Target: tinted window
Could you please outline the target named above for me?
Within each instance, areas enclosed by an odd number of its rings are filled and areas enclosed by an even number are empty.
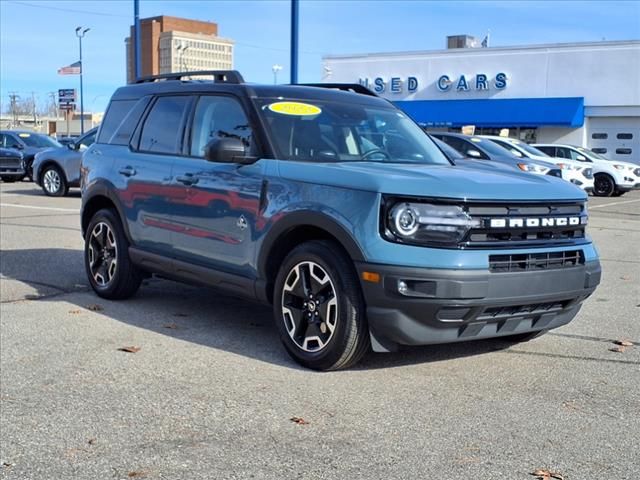
[[[616,154],[627,155],[631,154],[632,153],[632,149],[630,148],[617,148],[616,150]]]
[[[555,147],[543,146],[536,146],[535,148],[541,151],[550,156],[555,157],[553,156],[558,156],[555,151]]]
[[[17,134],[18,136],[27,146],[37,148],[55,148],[63,146],[52,138],[42,134],[22,133],[22,132]]]
[[[118,127],[134,105],[136,104],[136,100],[127,100],[125,101],[111,101],[100,128],[98,143],[108,143]]]
[[[591,137],[593,138],[591,139],[606,139],[608,138],[608,134],[606,133],[593,133]]]
[[[618,133],[616,136],[617,139],[624,140],[629,140],[633,139],[633,134],[629,133]]]
[[[171,154],[178,153],[182,130],[181,127],[189,97],[183,96],[178,96],[174,97],[159,97],[155,103],[146,119],[142,130],[139,147],[140,151]]]
[[[205,146],[213,139],[232,137],[241,139],[246,147],[250,150],[252,143],[252,131],[247,118],[240,104],[235,100],[229,97],[217,96],[206,96],[200,98],[196,108],[191,137],[190,156],[203,157]]]
[[[12,135],[0,134],[0,146],[4,147],[5,148],[17,148],[21,145]]]
[[[151,97],[144,97],[136,102],[132,109],[126,114],[124,118],[116,129],[114,134],[110,138],[106,138],[107,143],[117,145],[128,145],[135,130],[145,110],[151,99]]]
[[[80,140],[79,144],[82,146],[87,148],[92,145],[95,141],[97,132],[94,132],[88,135],[87,135]]]
[[[594,153],[603,154],[607,153],[607,148],[593,148],[592,150]]]
[[[559,158],[565,158],[570,159],[571,157],[571,153],[570,155],[569,149],[561,147],[556,147],[556,152],[555,156]]]
[[[461,139],[457,137],[447,136],[443,136],[439,138],[447,144],[465,156],[466,156],[465,147],[469,146]]]

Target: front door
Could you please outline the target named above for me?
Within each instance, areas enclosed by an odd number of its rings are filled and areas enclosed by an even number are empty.
[[[264,176],[264,163],[259,161],[249,165],[210,162],[204,159],[204,146],[213,139],[225,137],[236,137],[242,140],[249,151],[255,151],[255,145],[249,120],[238,100],[231,96],[207,95],[199,98],[195,107],[191,131],[183,157],[176,159],[173,170],[174,185],[183,190],[179,204],[172,207],[174,219],[173,241],[176,259],[222,271],[247,276],[253,276],[254,233],[259,212],[260,193]]]

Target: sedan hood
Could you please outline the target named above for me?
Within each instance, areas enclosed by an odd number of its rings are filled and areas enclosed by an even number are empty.
[[[306,162],[279,161],[280,176],[287,179],[322,185],[399,195],[476,200],[531,200],[538,201],[561,200],[583,200],[587,197],[582,190],[570,183],[556,177],[523,173],[513,170],[479,166],[474,162],[468,166],[408,164],[375,162],[312,163]]]

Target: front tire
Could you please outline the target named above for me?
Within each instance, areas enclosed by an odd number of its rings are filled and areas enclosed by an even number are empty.
[[[55,165],[50,165],[45,168],[42,173],[42,180],[41,180],[43,192],[48,196],[57,197],[65,196],[67,193],[69,188],[65,177],[63,173],[59,167]]]
[[[366,310],[356,271],[351,260],[336,243],[328,241],[310,241],[295,248],[285,259],[276,278],[273,303],[275,321],[285,348],[294,360],[305,367],[317,370],[338,370],[354,365],[371,348],[366,317]]]
[[[614,192],[616,188],[616,185],[612,177],[606,174],[596,174],[594,180],[594,187],[593,192],[594,196],[610,197]]]
[[[104,209],[97,212],[91,220],[85,234],[85,245],[84,254],[86,271],[91,287],[101,297],[108,299],[125,299],[134,295],[139,288],[143,277],[141,272],[131,262],[128,251],[129,243],[125,235],[121,222],[113,210]]]

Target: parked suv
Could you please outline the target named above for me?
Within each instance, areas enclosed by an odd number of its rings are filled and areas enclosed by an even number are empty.
[[[83,155],[81,224],[85,242],[85,265],[90,284],[98,295],[115,300],[134,295],[146,275],[157,273],[169,278],[218,287],[233,293],[272,304],[276,324],[288,353],[303,366],[323,370],[344,368],[354,364],[369,350],[392,351],[403,345],[431,344],[497,337],[521,341],[570,322],[601,280],[597,252],[586,232],[587,221],[586,194],[559,178],[508,171],[454,166],[408,116],[361,86],[267,86],[245,84],[236,71],[160,75],[116,90],[94,143]],[[182,80],[195,75],[213,80]]]
[[[90,130],[83,136],[61,147],[47,149],[36,154],[32,168],[34,182],[38,184],[47,196],[66,196],[70,187],[79,187],[81,162],[83,152],[95,142],[97,127]]]
[[[25,176],[31,180],[33,179],[32,164],[34,160],[35,154],[45,149],[55,147],[62,147],[57,141],[47,135],[36,133],[30,131],[2,130],[0,133],[0,147],[20,150],[23,155],[25,172]]]
[[[581,162],[592,167],[594,176],[594,185],[593,194],[597,196],[620,196],[631,190],[640,189],[640,167],[636,164],[615,160],[611,160],[585,148],[571,145],[539,144],[532,145],[547,154],[552,156],[574,160]]]

